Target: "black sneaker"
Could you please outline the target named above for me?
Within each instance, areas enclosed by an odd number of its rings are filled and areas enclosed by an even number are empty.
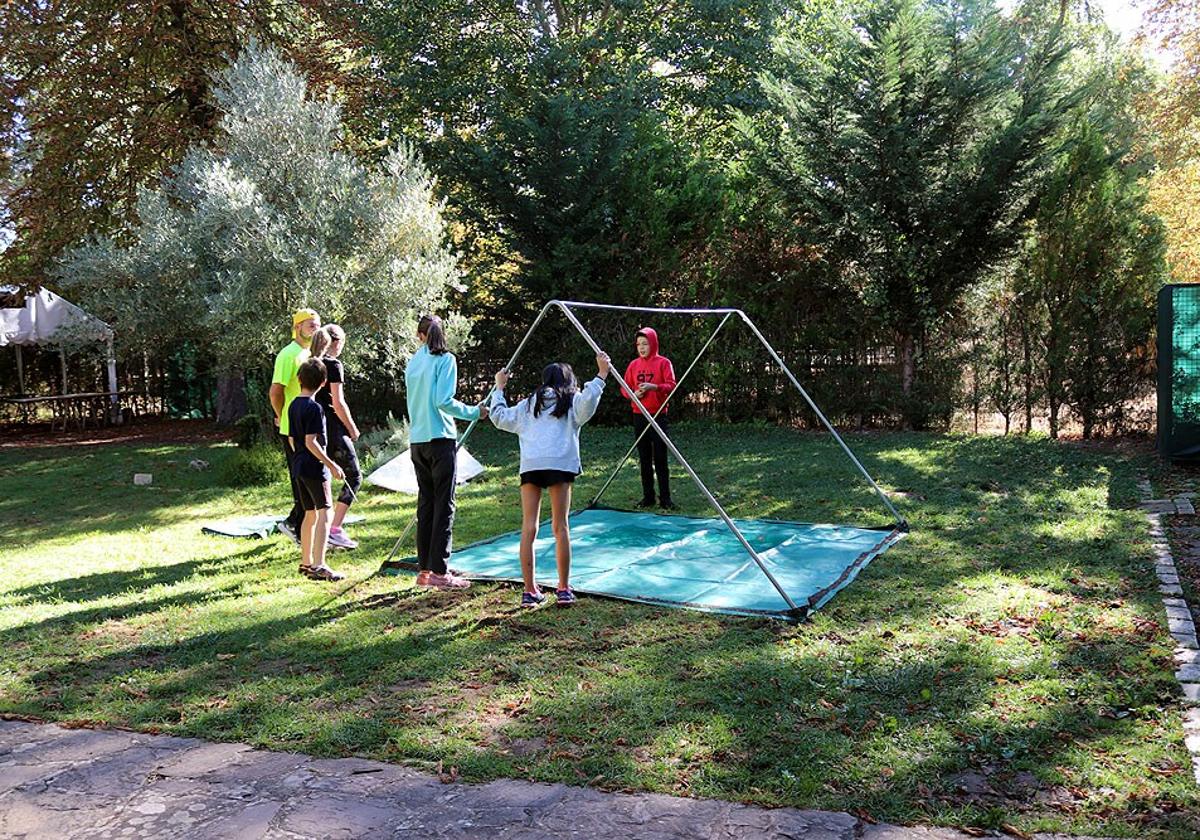
[[[680,509],[671,499],[666,499],[661,502],[660,507],[661,509],[671,511],[676,511]]]
[[[648,509],[656,506],[656,501],[652,498],[644,498],[634,506],[639,509]]]

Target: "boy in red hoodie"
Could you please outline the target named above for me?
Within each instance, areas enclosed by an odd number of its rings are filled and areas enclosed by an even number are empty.
[[[656,330],[647,327],[639,330],[636,337],[637,357],[630,362],[624,373],[625,381],[665,433],[667,429],[667,406],[660,410],[677,383],[671,361],[660,354]],[[671,498],[669,483],[668,452],[665,442],[653,430],[641,435],[650,423],[631,399],[635,436],[641,436],[638,445],[643,497],[636,507],[647,508],[655,506],[654,473],[658,478],[658,503],[665,509],[677,509]]]

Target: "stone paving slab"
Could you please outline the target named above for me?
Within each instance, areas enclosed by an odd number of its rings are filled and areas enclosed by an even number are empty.
[[[1196,492],[1178,493],[1172,500],[1150,499],[1153,489],[1148,479],[1142,476],[1137,483],[1143,498],[1141,506],[1146,510],[1160,592],[1170,634],[1177,645],[1174,658],[1178,668],[1174,673],[1188,707],[1184,720],[1185,744],[1192,760],[1194,780],[1200,785],[1200,739],[1193,730],[1200,716],[1200,667],[1200,643],[1192,612],[1183,597],[1183,592],[1169,544],[1166,540],[1161,513],[1168,513],[1167,504],[1173,505],[1178,515],[1195,515],[1194,500],[1199,497]],[[1186,526],[1172,523],[1170,530],[1174,537],[1194,540],[1200,537],[1200,526]],[[1200,551],[1185,548],[1189,557],[1200,556]]]
[[[104,730],[86,730],[0,720],[0,837],[23,840],[35,838],[117,840],[170,837],[184,840],[309,840],[343,838],[533,840],[740,840],[759,837],[804,840],[960,840],[972,836],[955,830],[870,824],[850,814],[785,808],[769,809],[721,801],[680,798],[658,794],[620,794],[563,785],[504,780],[478,785],[440,783],[437,777],[407,768],[363,759],[317,759],[298,754],[265,752],[240,744],[211,744],[199,740]]]

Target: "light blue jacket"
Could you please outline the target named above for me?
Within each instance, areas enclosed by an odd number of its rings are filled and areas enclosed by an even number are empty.
[[[455,398],[457,383],[457,365],[455,357],[449,352],[437,355],[431,354],[426,346],[422,346],[407,362],[405,373],[407,405],[410,427],[410,444],[425,443],[438,438],[457,439],[455,418],[469,421],[479,419],[480,407],[466,405]]]
[[[554,418],[551,413],[557,403],[552,390],[547,389],[547,400],[538,416],[534,417],[531,399],[524,399],[513,406],[508,406],[502,390],[493,391],[488,416],[495,427],[518,435],[520,452],[520,472],[539,470],[556,470],[579,474],[581,470],[580,448],[579,443],[580,429],[596,412],[605,384],[603,379],[595,377],[574,395],[571,406],[562,418]]]

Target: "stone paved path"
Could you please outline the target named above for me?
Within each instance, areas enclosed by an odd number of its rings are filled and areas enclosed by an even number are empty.
[[[359,759],[321,760],[298,754],[265,752],[239,744],[218,744],[173,737],[0,721],[0,838],[170,838],[176,840],[195,838],[305,840],[312,838],[486,838],[490,840],[533,840],[567,838],[638,840],[792,838],[807,840],[957,840],[969,836],[955,831],[868,824],[846,813],[756,808],[733,803],[648,794],[626,795],[573,787],[503,780],[482,785],[443,784],[437,777],[395,765]]]

